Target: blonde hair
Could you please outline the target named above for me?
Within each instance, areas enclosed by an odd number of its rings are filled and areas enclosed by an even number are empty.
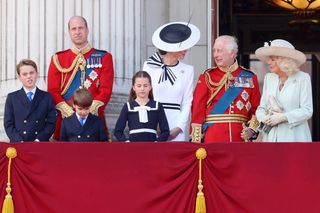
[[[298,63],[293,59],[285,57],[279,56],[277,56],[277,64],[281,70],[287,74],[288,76],[292,75],[297,72],[299,71]]]

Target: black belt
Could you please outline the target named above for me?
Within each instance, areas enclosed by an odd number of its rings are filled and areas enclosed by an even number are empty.
[[[169,109],[178,110],[182,109],[180,107],[180,104],[168,103],[161,103],[164,109]]]

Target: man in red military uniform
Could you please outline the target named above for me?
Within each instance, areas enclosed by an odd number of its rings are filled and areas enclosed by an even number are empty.
[[[90,112],[102,118],[105,124],[104,114],[104,110],[111,96],[114,76],[113,62],[111,54],[105,51],[99,50],[92,48],[87,39],[89,31],[88,29],[86,20],[80,16],[74,16],[70,18],[68,25],[69,34],[73,44],[72,48],[64,51],[58,52],[54,55],[52,57],[48,73],[48,92],[52,94],[54,101],[59,112],[59,115],[57,119],[54,137],[55,141],[59,139],[61,123],[62,118],[71,116],[74,112],[72,107],[74,91],[80,87],[86,87],[91,93],[93,97],[93,103],[90,109]]]
[[[258,123],[255,117],[255,113],[260,101],[260,93],[257,76],[251,71],[239,66],[236,59],[238,50],[237,41],[235,37],[225,35],[217,38],[214,44],[213,53],[215,62],[217,67],[209,69],[199,76],[199,79],[194,92],[192,107],[191,130],[192,142],[200,142],[203,134],[203,143],[222,142],[247,141],[255,137]]]

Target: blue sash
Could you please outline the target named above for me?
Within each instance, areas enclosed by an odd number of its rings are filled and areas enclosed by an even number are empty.
[[[220,114],[224,114],[224,113],[228,108],[232,102],[236,99],[241,92],[243,88],[241,87],[235,87],[231,85],[225,92],[223,95],[213,107],[210,112],[209,115]],[[237,77],[244,77],[251,78],[253,75],[254,74],[246,70],[241,70],[241,71]],[[213,125],[213,123],[204,123],[203,127],[202,128],[204,133],[209,126]]]
[[[64,99],[66,100],[70,100],[72,97],[76,89],[78,89],[81,85],[81,70],[79,69],[76,74],[70,86],[66,92],[63,96]],[[88,65],[88,61],[91,65],[95,64],[102,63],[102,58],[106,53],[105,51],[95,50],[86,60]],[[85,80],[87,77],[95,67],[91,66],[86,66],[85,69]]]

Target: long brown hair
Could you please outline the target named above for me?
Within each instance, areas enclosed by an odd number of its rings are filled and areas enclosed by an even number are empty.
[[[132,85],[128,99],[128,101],[132,101],[136,99],[137,97],[137,96],[134,90],[133,89],[134,83],[135,85],[136,78],[147,78],[149,81],[151,88],[151,89],[148,96],[149,99],[152,100],[154,99],[153,95],[153,91],[152,87],[151,78],[149,74],[145,71],[139,71],[136,73],[135,74],[132,79]]]

